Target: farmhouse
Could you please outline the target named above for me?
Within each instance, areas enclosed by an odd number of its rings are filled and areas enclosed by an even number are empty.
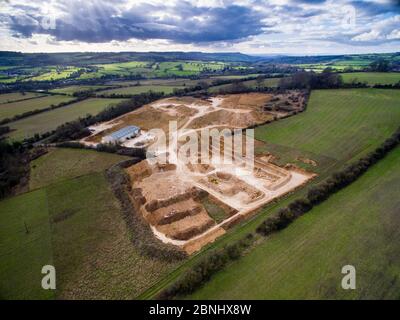
[[[119,143],[123,142],[140,134],[140,128],[136,126],[127,126],[106,136],[102,138],[102,142],[107,143]]]

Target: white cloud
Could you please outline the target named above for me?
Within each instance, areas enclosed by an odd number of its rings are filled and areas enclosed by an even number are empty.
[[[84,51],[138,51],[161,50],[240,51],[250,53],[296,53],[296,54],[361,52],[366,50],[383,51],[398,51],[400,36],[400,16],[397,9],[392,9],[390,0],[371,0],[362,5],[361,1],[341,0],[312,1],[278,0],[267,1],[257,0],[162,0],[88,0],[81,4],[75,0],[37,0],[31,3],[21,0],[10,0],[2,9],[0,15],[0,38],[3,50],[42,51]],[[54,32],[46,32],[37,27],[37,23],[44,14],[49,3],[51,14],[60,19],[62,28]],[[356,11],[356,24],[343,24],[344,7],[353,5]],[[244,9],[226,11],[227,6],[240,6]],[[244,17],[247,21],[237,16],[245,11],[249,12]],[[227,24],[224,18],[234,22]],[[14,24],[12,29],[10,21]]]
[[[395,29],[394,31],[393,29],[389,35],[388,34],[386,38],[391,40],[394,39],[400,40],[400,29]]]
[[[363,33],[352,38],[353,41],[366,41],[379,40],[381,37],[380,32],[376,30],[372,30],[369,32]]]

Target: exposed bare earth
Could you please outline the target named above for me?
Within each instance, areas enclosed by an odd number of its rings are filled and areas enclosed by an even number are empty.
[[[192,134],[206,128],[231,129],[243,128],[271,120],[287,113],[280,111],[265,109],[273,98],[277,101],[282,101],[284,94],[277,100],[272,95],[253,93],[213,97],[209,100],[197,99],[190,97],[163,99],[102,125],[107,129],[102,132],[96,132],[95,139],[130,124],[137,125],[146,130],[157,128],[167,129],[169,121],[174,120],[178,122],[178,132],[172,132],[168,138],[169,146],[153,146],[155,158],[148,159],[126,169],[132,184],[132,199],[145,219],[150,224],[155,236],[164,242],[179,246],[190,254],[224,234],[226,229],[255,212],[258,208],[304,184],[315,175],[297,170],[291,167],[285,168],[279,167],[271,163],[272,156],[262,156],[254,160],[248,156],[235,158],[232,164],[225,164],[221,159],[224,150],[233,153],[222,139],[218,152],[214,154],[212,148],[207,151],[196,149],[193,159],[201,160],[205,151],[211,158],[211,163],[198,162],[187,163],[180,158],[183,147],[192,144],[186,139]],[[207,197],[214,199],[212,206],[215,210],[226,213],[223,220],[215,221],[203,205],[203,200]],[[170,155],[169,162],[165,163],[160,161],[162,155]],[[189,154],[190,148],[184,151]],[[245,145],[247,139],[242,138]],[[194,142],[200,143],[201,139]]]
[[[289,166],[282,168],[271,163],[274,155],[262,155],[254,160],[252,149],[246,150],[253,142],[244,136],[240,137],[243,145],[239,147],[241,156],[237,157],[238,147],[233,148],[230,144],[231,135],[221,136],[214,141],[218,144],[204,149],[200,147],[204,142],[213,140],[208,137],[199,136],[205,129],[222,130],[242,129],[296,113],[304,108],[305,96],[299,91],[291,91],[276,95],[259,93],[237,94],[218,96],[207,99],[199,99],[191,97],[177,97],[162,99],[107,122],[91,127],[93,134],[82,142],[89,144],[98,144],[104,136],[128,125],[136,125],[142,129],[142,135],[123,143],[128,147],[142,144],[154,156],[126,169],[132,184],[131,198],[135,206],[151,227],[156,237],[163,241],[180,247],[190,254],[200,249],[224,233],[226,229],[254,213],[258,208],[304,184],[315,175]],[[151,129],[163,129],[167,145],[160,143],[164,140]],[[224,159],[225,153],[234,156],[232,163],[226,163]],[[170,121],[176,121],[177,130],[170,130]]]

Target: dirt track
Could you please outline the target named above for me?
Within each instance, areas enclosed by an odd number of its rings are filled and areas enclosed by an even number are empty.
[[[172,159],[176,159],[172,170],[160,170],[154,162],[143,161],[148,162],[145,177],[138,179],[137,175],[131,173],[134,183],[133,187],[140,189],[147,203],[152,202],[152,206],[163,206],[163,211],[158,210],[153,212],[143,209],[143,213],[150,223],[154,233],[161,241],[179,246],[192,253],[224,233],[224,228],[245,217],[272,200],[285,194],[305,183],[310,179],[312,175],[277,167],[269,163],[267,159],[256,159],[255,168],[247,164],[254,159],[240,158],[230,165],[216,162],[211,165],[188,164],[182,161],[179,155],[179,141],[191,133],[206,128],[242,128],[271,117],[269,113],[259,116],[260,110],[263,104],[271,98],[267,95],[255,94],[257,95],[229,95],[226,102],[223,97],[216,97],[206,100],[187,98],[180,99],[176,98],[163,99],[148,106],[160,112],[164,112],[169,115],[176,114],[185,107],[185,121],[180,123],[178,132],[174,132],[167,149],[158,150],[158,154],[164,154],[168,152]],[[199,199],[195,199],[196,206],[200,207],[199,212],[189,213],[182,209],[187,199],[194,199],[192,193],[194,188],[211,195],[228,207],[238,212],[217,224],[209,217],[201,204]],[[159,221],[168,221],[169,218],[171,223],[160,223]],[[221,112],[230,115],[221,117]],[[209,122],[210,118],[218,120]]]
[[[247,140],[247,136],[241,138],[240,157],[234,158],[231,164],[223,162],[224,152],[234,155],[238,152],[225,144],[225,138],[215,146],[205,150],[195,148],[195,153],[188,163],[182,160],[182,155],[189,151],[192,143],[196,142],[200,145],[209,138],[186,142],[194,134],[203,133],[205,129],[224,130],[241,129],[288,115],[291,108],[297,108],[297,101],[302,101],[298,93],[273,95],[257,93],[217,96],[206,100],[189,97],[169,98],[160,100],[112,120],[92,127],[93,134],[81,142],[94,145],[100,142],[104,136],[127,125],[135,125],[140,127],[144,133],[140,136],[125,142],[125,146],[149,145],[155,157],[141,162],[126,169],[132,180],[132,198],[141,213],[150,225],[156,237],[164,242],[179,246],[191,254],[224,233],[226,229],[245,218],[267,203],[306,183],[313,175],[305,172],[277,167],[269,162],[272,156],[253,159],[251,148],[249,157],[246,148],[254,142]],[[225,210],[231,212],[218,223],[212,218],[211,212],[207,212],[201,200],[209,196],[213,197],[217,204],[213,204],[214,211],[219,212]],[[164,130],[168,145],[159,147],[157,138],[150,131],[156,128]],[[177,121],[177,131],[169,131],[169,121]],[[169,155],[169,163],[159,164],[164,155]],[[205,155],[211,156],[211,164],[203,161]],[[200,159],[200,163],[195,162]]]

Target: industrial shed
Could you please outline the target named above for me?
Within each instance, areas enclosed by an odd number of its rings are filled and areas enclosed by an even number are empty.
[[[121,143],[131,138],[133,138],[139,135],[140,133],[140,128],[136,126],[127,126],[106,136],[102,139],[102,142],[107,143]]]

